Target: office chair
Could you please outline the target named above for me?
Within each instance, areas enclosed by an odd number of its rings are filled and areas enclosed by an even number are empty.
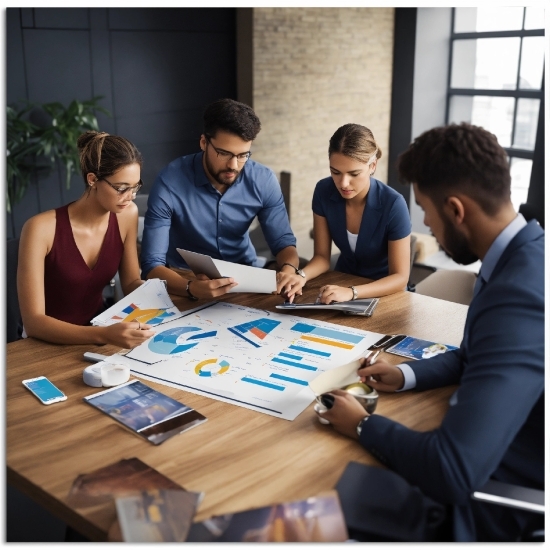
[[[441,269],[436,271],[415,285],[415,289],[416,293],[466,305],[469,305],[472,299],[476,276],[473,272],[462,270],[447,270]]]
[[[273,269],[277,269],[276,261],[265,239],[260,225],[259,224],[251,230],[249,232],[250,239],[256,251],[258,258],[263,264],[261,267]],[[290,192],[291,176],[290,172],[282,171],[280,174],[280,184],[286,209],[290,220]],[[299,269],[303,268],[307,263],[308,260],[299,257]]]
[[[19,238],[7,240],[6,251],[6,307],[6,342],[8,343],[20,339],[22,332],[22,324],[17,292],[17,272],[19,244]]]
[[[489,480],[482,488],[472,493],[471,498],[475,500],[490,504],[518,509],[533,514],[533,518],[536,519],[536,515],[544,515],[545,511],[545,504],[544,491],[501,482],[494,480]],[[545,538],[544,528],[537,528],[523,534],[522,542],[544,542]],[[544,517],[538,522],[542,527],[544,524]]]

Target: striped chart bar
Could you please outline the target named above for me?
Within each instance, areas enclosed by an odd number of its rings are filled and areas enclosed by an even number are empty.
[[[284,391],[286,387],[278,385],[269,383],[264,381],[252,378],[246,376],[241,379],[243,382],[247,382],[279,391]]]
[[[319,370],[316,367],[293,361],[286,360],[279,357],[275,357],[270,361],[272,362],[300,368],[306,370],[315,371]]]
[[[318,350],[301,346],[295,345],[291,345],[290,344],[289,349],[296,351],[312,354],[317,355],[324,357],[330,357],[331,353]]]
[[[291,328],[291,330],[302,333],[300,337],[301,339],[325,345],[347,349],[353,349],[355,345],[363,340],[363,336],[355,335],[332,329],[317,327],[303,323],[298,323]]]
[[[269,376],[272,378],[278,379],[292,383],[304,386],[305,386],[309,385],[307,381],[286,376],[275,373],[273,373]]]

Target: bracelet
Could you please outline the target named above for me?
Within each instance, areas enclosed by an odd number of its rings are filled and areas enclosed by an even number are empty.
[[[195,296],[191,293],[190,288],[191,281],[190,279],[187,283],[186,288],[187,296],[190,300],[195,301],[199,300],[197,299],[199,298]]]
[[[355,286],[349,286],[353,293],[352,301],[353,301],[357,300],[358,296],[358,294],[357,290]]]
[[[282,270],[283,267],[287,265],[288,266],[292,267],[296,273],[298,270],[298,268],[291,264],[287,262],[284,262],[279,269],[279,271]]]

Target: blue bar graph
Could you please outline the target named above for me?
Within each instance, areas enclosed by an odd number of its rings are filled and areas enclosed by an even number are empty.
[[[270,362],[274,362],[300,368],[307,370],[314,371],[318,370],[317,367],[312,366],[283,359],[276,357],[270,360],[272,361]]]
[[[258,385],[279,391],[284,391],[285,387],[273,384],[259,380],[247,377],[243,377],[241,380],[245,382],[246,382]]]
[[[297,351],[313,354],[318,355],[324,357],[330,357],[331,353],[304,347],[295,345],[290,345],[289,348],[290,349]]]
[[[291,354],[283,352],[280,352],[278,356],[283,357],[295,360],[302,360],[303,358],[303,357],[296,355]]]
[[[276,373],[272,373],[269,377],[274,378],[282,380],[304,386],[308,386],[308,382],[303,380],[293,378],[281,375]]]
[[[363,336],[350,334],[336,330],[317,327],[303,323],[298,323],[293,326],[291,330],[307,334],[336,339],[355,344],[357,344],[363,340]]]

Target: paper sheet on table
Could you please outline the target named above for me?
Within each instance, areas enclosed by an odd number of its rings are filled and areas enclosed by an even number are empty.
[[[138,321],[143,324],[154,326],[179,318],[182,314],[169,297],[164,281],[157,278],[148,280],[142,285],[99,315],[92,319],[91,324],[97,326],[108,326],[120,322]]]
[[[359,379],[357,372],[361,363],[359,359],[322,373],[313,380],[309,382],[309,386],[316,396],[320,395],[353,383],[358,381]]]
[[[212,258],[210,256],[189,251],[177,248],[178,252],[196,276],[201,272],[211,278],[231,277],[239,284],[228,292],[235,292],[270,293],[276,290],[276,272],[272,270],[247,266]]]

